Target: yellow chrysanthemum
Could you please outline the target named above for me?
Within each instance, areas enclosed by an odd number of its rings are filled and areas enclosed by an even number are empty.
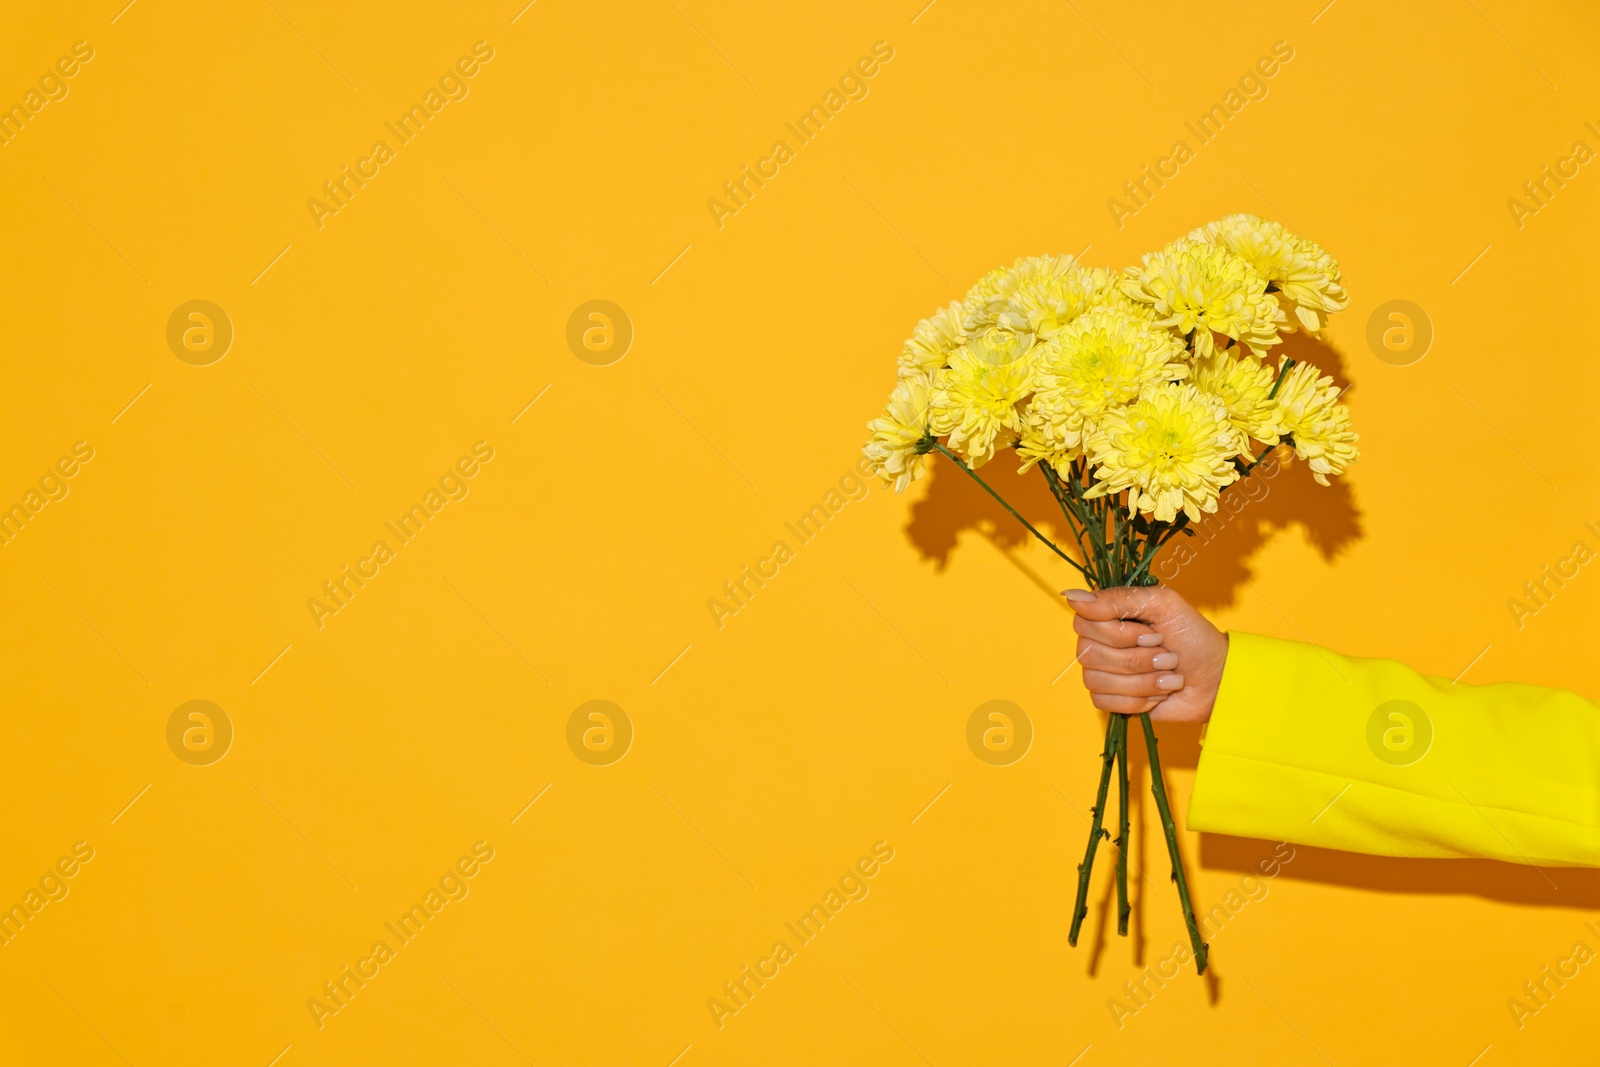
[[[1062,423],[1039,405],[1036,399],[1024,408],[1015,448],[1023,460],[1019,473],[1025,472],[1036,463],[1045,463],[1061,474],[1066,475],[1073,460],[1082,454],[1081,439],[1067,440]]]
[[[1018,449],[1024,458],[1023,471],[1041,459],[1060,469],[1078,454],[1084,432],[1108,411],[1133,401],[1147,385],[1184,378],[1189,374],[1183,345],[1171,332],[1153,325],[1145,308],[1103,307],[1087,310],[1035,351],[1035,394],[1028,408],[1025,433]]]
[[[1323,485],[1329,485],[1328,477],[1340,474],[1359,458],[1358,436],[1350,427],[1350,413],[1347,407],[1337,402],[1341,393],[1330,376],[1322,376],[1316,367],[1301,362],[1292,368],[1285,377],[1276,398],[1276,420],[1280,434],[1292,439],[1295,456],[1308,460],[1315,481]]]
[[[971,288],[962,303],[964,328],[971,335],[996,327],[1049,337],[1088,308],[1122,300],[1119,273],[1102,267],[1088,268],[1079,266],[1072,255],[1048,255],[1019,258],[1009,266],[990,271]]]
[[[1316,243],[1297,234],[1280,223],[1249,214],[1234,214],[1206,225],[1193,234],[1223,246],[1242,258],[1278,292],[1280,299],[1292,309],[1299,322],[1311,333],[1319,332],[1328,315],[1348,307],[1348,296],[1342,285],[1342,274],[1335,260]]]
[[[948,436],[948,447],[976,468],[991,459],[998,447],[1010,444],[1021,427],[1020,405],[1032,388],[1032,335],[996,330],[972,338],[952,355],[948,367],[935,374],[930,400],[932,432]]]
[[[1010,266],[998,267],[988,272],[971,287],[961,302],[963,330],[971,337],[995,328],[999,322],[999,317],[1014,291],[1016,271],[1022,267],[1028,260],[1019,258]]]
[[[1010,283],[1013,291],[1000,315],[1000,323],[1010,328],[1030,331],[1042,339],[1048,339],[1093,307],[1104,306],[1111,302],[1128,303],[1120,290],[1120,276],[1115,272],[1103,267],[1087,268],[1074,265],[1072,256],[1039,257],[1029,264],[1030,269],[1016,271]]]
[[[903,376],[892,391],[884,414],[867,424],[872,436],[862,451],[872,467],[886,481],[893,481],[895,492],[901,492],[925,470],[925,460],[916,447],[928,435],[931,376],[926,374]]]
[[[905,341],[898,363],[898,373],[902,378],[919,374],[931,374],[947,365],[949,355],[961,344],[965,336],[961,326],[962,308],[960,302],[953,302],[918,323],[911,338]]]
[[[1196,355],[1209,357],[1215,346],[1213,331],[1246,343],[1253,351],[1262,352],[1280,341],[1277,324],[1287,318],[1272,294],[1266,292],[1267,281],[1254,271],[1246,261],[1220,245],[1191,237],[1171,243],[1160,252],[1145,254],[1141,266],[1127,267],[1122,285],[1128,297],[1153,306],[1159,325],[1169,326],[1185,336],[1193,330]]]
[[[1222,402],[1234,433],[1233,448],[1240,453],[1249,451],[1251,439],[1275,445],[1280,437],[1277,422],[1278,405],[1269,398],[1276,374],[1258,359],[1248,355],[1237,359],[1231,350],[1218,350],[1210,356],[1195,361],[1193,383],[1204,392],[1217,398]]]
[[[1219,491],[1240,477],[1233,460],[1232,433],[1223,403],[1187,382],[1150,385],[1132,405],[1107,412],[1086,439],[1086,449],[1098,481],[1085,495],[1093,498],[1127,490],[1129,513],[1148,513],[1160,521],[1173,521],[1181,510],[1192,522],[1216,510]]]

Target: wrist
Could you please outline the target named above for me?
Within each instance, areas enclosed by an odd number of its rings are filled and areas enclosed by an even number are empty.
[[[1200,695],[1204,714],[1200,720],[1203,724],[1209,722],[1215,712],[1215,705],[1220,692],[1222,680],[1225,674],[1230,645],[1229,635],[1224,632],[1219,634],[1220,646],[1213,669],[1209,671],[1206,686]]]

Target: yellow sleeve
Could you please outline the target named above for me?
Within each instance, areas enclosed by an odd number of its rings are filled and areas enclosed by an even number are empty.
[[[1349,658],[1313,645],[1232,631],[1224,675],[1200,757],[1186,824],[1191,829],[1385,855],[1421,857],[1484,857],[1539,866],[1600,866],[1600,707],[1571,692],[1515,683],[1469,686],[1423,675],[1395,661]]]

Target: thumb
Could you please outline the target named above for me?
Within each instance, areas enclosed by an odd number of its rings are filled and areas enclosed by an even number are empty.
[[[1092,591],[1072,588],[1063,592],[1069,607],[1078,615],[1094,621],[1131,620],[1150,622],[1170,616],[1172,607],[1170,600],[1171,592],[1163,587],[1137,587],[1121,586]]]

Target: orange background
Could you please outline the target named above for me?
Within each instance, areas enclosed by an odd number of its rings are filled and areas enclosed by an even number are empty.
[[[1134,938],[1107,931],[1103,859],[1081,947],[1064,944],[1101,728],[1077,682],[1063,589],[1073,574],[943,467],[902,498],[877,488],[846,506],[720,629],[706,606],[849,473],[911,326],[994,265],[1048,250],[1118,266],[1211,218],[1241,209],[1288,221],[1339,257],[1353,301],[1321,343],[1290,348],[1348,383],[1365,459],[1333,490],[1290,469],[1176,580],[1220,624],[1393,657],[1466,683],[1510,678],[1590,692],[1600,580],[1584,572],[1519,628],[1506,604],[1600,520],[1594,452],[1597,177],[1587,164],[1519,227],[1506,202],[1600,125],[1599,12],[1581,3],[1252,4],[968,3],[755,5],[708,2],[332,5],[109,0],[0,15],[0,103],[18,100],[80,39],[95,54],[0,152],[8,238],[1,270],[0,503],[19,502],[78,440],[95,454],[0,552],[6,720],[0,902],[18,901],[80,840],[95,854],[0,952],[0,1020],[11,1059],[79,1063],[930,1064],[1297,1063],[1540,1063],[1590,1047],[1600,982],[1587,968],[1519,1031],[1505,1003],[1600,917],[1600,881],[1489,864],[1384,862],[1304,849],[1214,939],[1212,981],[1184,972],[1119,1027],[1106,1003],[1182,936],[1151,807],[1138,811]],[[720,1029],[706,1006],[880,840],[894,851],[854,901]],[[1121,229],[1106,205],[1281,40],[1294,58]],[[480,440],[495,458],[320,629],[307,605]],[[308,1004],[480,840],[494,851],[453,900],[320,1029]],[[320,229],[307,205],[480,40],[494,57]],[[1225,901],[1272,843],[1183,836],[1201,910]],[[991,698],[1025,708],[1035,737],[1019,762],[992,767],[967,748],[967,717]],[[167,347],[168,316],[194,298],[219,304],[236,332],[224,359],[194,367]],[[1367,346],[1368,316],[1394,298],[1420,305],[1436,335],[1420,363],[1391,366]],[[199,698],[222,708],[236,735],[220,762],[186,765],[166,742],[173,709]],[[595,298],[621,306],[635,334],[621,361],[592,366],[567,347],[568,317]],[[625,759],[594,767],[568,747],[568,717],[594,698],[620,706],[635,735]],[[784,130],[882,40],[894,53],[808,145]],[[720,228],[706,202],[783,138],[795,156]],[[1197,738],[1169,729],[1169,785],[1186,805]],[[1043,493],[994,467],[1001,486],[1042,517]]]

